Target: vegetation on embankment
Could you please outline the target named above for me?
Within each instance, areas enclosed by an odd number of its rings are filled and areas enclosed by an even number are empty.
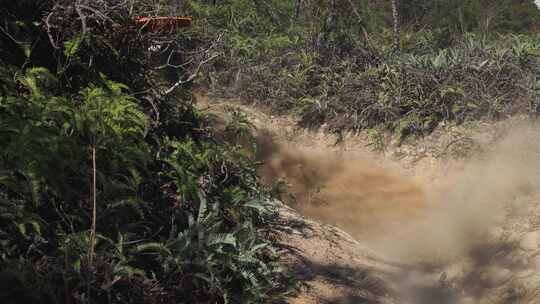
[[[391,130],[400,138],[413,134],[427,134],[442,121],[462,122],[466,120],[484,118],[496,119],[517,113],[537,114],[539,110],[539,85],[536,78],[540,72],[540,37],[535,33],[540,19],[540,12],[532,1],[422,1],[403,2],[400,8],[402,32],[399,52],[392,48],[391,11],[388,1],[377,2],[340,0],[328,1],[266,1],[232,0],[208,2],[187,1],[184,7],[196,17],[196,31],[206,39],[218,41],[213,51],[220,56],[207,67],[199,81],[216,94],[239,96],[246,100],[267,106],[279,112],[291,112],[299,114],[301,125],[314,128],[326,125],[333,132],[379,129]]]
[[[154,34],[129,27],[133,16],[167,14],[147,1],[0,1],[0,214],[0,303],[262,303],[281,299],[290,284],[284,283],[285,276],[277,264],[266,230],[273,214],[266,192],[260,187],[253,162],[238,148],[215,142],[211,129],[204,125],[203,115],[191,106],[189,84],[182,84],[206,58],[204,54],[207,44],[185,31],[163,34]]]

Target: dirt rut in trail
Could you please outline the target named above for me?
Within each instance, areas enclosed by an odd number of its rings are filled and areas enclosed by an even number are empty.
[[[426,195],[418,184],[397,172],[356,156],[340,155],[334,151],[326,151],[296,146],[284,143],[274,144],[273,153],[259,159],[265,163],[259,172],[267,184],[280,180],[284,181],[286,193],[282,197],[285,202],[305,215],[342,228],[358,239],[368,239],[391,233],[392,228],[411,221],[420,216],[426,207]],[[262,149],[268,151],[263,144]]]
[[[372,153],[366,145],[370,142],[362,137],[349,137],[336,146],[336,138],[323,132],[311,132],[298,128],[291,118],[268,116],[251,107],[240,106],[234,102],[214,103],[203,100],[217,115],[225,115],[224,106],[238,106],[257,128],[258,157],[264,164],[260,169],[260,174],[269,186],[281,180],[285,191],[281,199],[296,210],[281,206],[283,258],[305,284],[301,294],[290,303],[408,303],[415,304],[540,303],[540,213],[540,144],[532,139],[540,137],[540,129],[519,119],[498,123],[437,129],[431,136],[400,146],[389,145],[386,154]]]
[[[229,118],[225,118],[228,107],[235,107],[245,113],[255,128],[255,139],[257,143],[257,152],[255,157],[262,163],[258,173],[268,186],[277,186],[284,191],[280,198],[288,205],[308,216],[344,229],[358,239],[371,238],[381,234],[393,233],[389,229],[420,216],[427,204],[425,192],[421,185],[412,178],[396,163],[387,162],[366,148],[365,142],[359,142],[353,147],[334,146],[335,139],[322,133],[316,134],[300,129],[290,118],[269,116],[255,109],[230,102],[211,103],[205,95],[197,95],[198,105],[215,115],[213,124],[223,131]]]

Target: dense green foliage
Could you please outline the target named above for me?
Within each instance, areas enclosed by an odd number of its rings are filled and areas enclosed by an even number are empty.
[[[532,1],[472,1],[414,0],[401,3],[402,53],[392,52],[390,1],[323,0],[185,0],[169,6],[170,1],[62,0],[0,0],[0,239],[0,303],[261,303],[279,301],[288,287],[267,238],[269,220],[274,216],[256,176],[254,162],[239,148],[218,141],[200,113],[191,105],[190,82],[194,79],[215,93],[239,95],[282,112],[291,111],[299,115],[304,126],[319,127],[326,124],[334,132],[380,128],[394,131],[398,137],[429,132],[442,120],[461,121],[485,117],[496,118],[519,112],[537,115],[540,110],[538,75],[540,71],[538,27],[539,13]],[[133,27],[132,16],[163,14],[192,14],[195,26],[179,32],[155,34]],[[224,129],[233,137],[246,137],[250,124],[234,110],[232,124]]]
[[[177,62],[186,67],[203,43],[189,32],[157,35],[129,29],[130,17],[150,11],[159,14],[158,8],[143,1],[41,1],[26,0],[0,2],[0,164],[0,303],[258,303],[276,301],[283,295],[283,274],[276,263],[263,229],[273,215],[265,193],[259,185],[252,161],[238,148],[217,143],[190,102],[189,85],[180,86],[171,94],[164,94],[165,85],[190,72],[180,68],[159,68],[163,56],[148,49],[158,41],[182,55]]]
[[[537,29],[540,21],[540,15],[534,1],[524,0],[474,0],[470,1],[452,0],[413,0],[411,1],[401,1],[402,18],[403,22],[416,28],[447,28],[453,32],[465,32],[476,31],[488,34],[492,32],[517,32],[532,31]]]
[[[499,118],[520,112],[538,115],[539,85],[536,80],[540,71],[540,39],[535,32],[540,19],[540,12],[532,1],[446,1],[401,1],[401,54],[394,54],[391,43],[391,16],[390,1],[356,1],[352,0],[316,1],[267,1],[231,0],[205,4],[189,0],[185,6],[199,21],[197,30],[209,40],[219,36],[221,57],[205,70],[205,78],[201,79],[214,93],[240,95],[246,100],[266,105],[277,111],[298,113],[302,125],[309,127],[327,126],[332,132],[355,131],[380,128],[393,131],[400,138],[410,134],[426,134],[442,121],[448,120],[460,123],[468,119]]]

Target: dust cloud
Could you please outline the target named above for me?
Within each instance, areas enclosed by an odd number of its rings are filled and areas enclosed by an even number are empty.
[[[495,229],[504,223],[507,207],[511,205],[515,208],[525,207],[515,198],[540,190],[540,142],[534,140],[540,136],[540,131],[532,127],[520,126],[510,131],[483,154],[475,158],[467,160],[455,170],[446,173],[443,184],[433,188],[426,194],[428,201],[422,217],[409,225],[400,227],[399,239],[389,236],[381,237],[382,251],[393,254],[403,260],[416,259],[426,262],[443,263],[470,253],[492,239]]]
[[[467,284],[468,290],[477,288],[474,303],[482,303],[478,299],[482,297],[486,272],[496,266],[490,265],[495,261],[489,252],[500,238],[497,228],[504,223],[508,207],[523,208],[516,198],[540,190],[540,141],[540,129],[531,125],[515,127],[490,146],[480,155],[462,162],[455,169],[437,173],[442,181],[436,185],[420,184],[418,179],[389,168],[372,160],[318,148],[303,148],[293,143],[271,141],[266,133],[258,139],[260,148],[258,157],[264,164],[260,169],[260,176],[269,184],[282,180],[286,189],[283,199],[304,214],[344,229],[360,241],[367,243],[386,258],[410,265],[431,268],[431,272],[408,273],[401,278],[409,303],[470,303],[453,295],[443,295],[448,268],[460,268],[462,284]],[[426,289],[420,289],[415,281],[428,281]]]
[[[508,220],[512,209],[522,213],[540,206],[534,199],[540,197],[540,136],[540,128],[536,125],[525,123],[512,124],[493,141],[489,140],[473,158],[449,162],[443,159],[435,159],[434,164],[420,170],[404,171],[389,160],[375,160],[355,151],[330,148],[317,142],[304,142],[303,138],[285,136],[279,126],[260,118],[255,135],[257,143],[256,159],[261,162],[259,173],[265,183],[280,190],[282,200],[305,215],[341,228],[388,260],[404,266],[404,271],[390,279],[400,292],[400,303],[420,304],[539,303],[534,299],[538,293],[532,292],[532,301],[517,301],[515,296],[530,287],[540,287],[540,275],[537,282],[525,282],[531,286],[524,288],[517,283],[523,272],[539,273],[540,261],[531,263],[535,259],[538,248],[523,259],[523,250],[516,248],[516,239],[511,240],[513,221]],[[508,281],[512,282],[506,295],[493,295]],[[225,112],[216,108],[218,118]],[[521,222],[521,215],[513,219]],[[487,129],[480,133],[491,133]]]
[[[285,193],[281,198],[287,203],[306,215],[342,228],[358,239],[365,239],[390,233],[393,228],[420,218],[421,213],[426,209],[426,196],[420,185],[402,176],[396,171],[376,165],[372,161],[329,150],[313,148],[303,148],[293,144],[272,142],[267,137],[263,139],[259,138],[260,153],[257,158],[264,163],[259,172],[264,181],[268,184],[281,180]]]

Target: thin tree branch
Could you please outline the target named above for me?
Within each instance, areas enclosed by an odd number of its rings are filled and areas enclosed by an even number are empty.
[[[54,12],[52,12],[48,14],[46,20],[45,18],[45,23],[47,30],[47,34],[50,42],[54,49],[59,49],[59,48],[53,37],[51,30],[50,20],[54,13]],[[54,7],[53,10],[54,11]]]
[[[90,235],[90,245],[89,264],[92,265],[95,251],[96,239],[96,223],[97,213],[96,209],[97,209],[96,176],[96,150],[95,146],[91,146],[92,154],[92,171],[93,175],[92,190],[93,201],[92,210],[92,221]]]
[[[192,81],[197,75],[200,70],[201,67],[205,64],[219,56],[219,54],[215,54],[207,59],[202,61],[198,64],[197,69],[188,77],[184,80],[180,80],[175,83],[175,84],[165,91],[164,91],[163,95],[167,95],[171,93],[177,88],[181,85]]]
[[[76,4],[75,5],[75,9],[81,21],[82,31],[82,32],[81,36],[84,37],[87,31],[86,17],[87,16],[83,14],[81,7],[81,0],[77,0]]]

